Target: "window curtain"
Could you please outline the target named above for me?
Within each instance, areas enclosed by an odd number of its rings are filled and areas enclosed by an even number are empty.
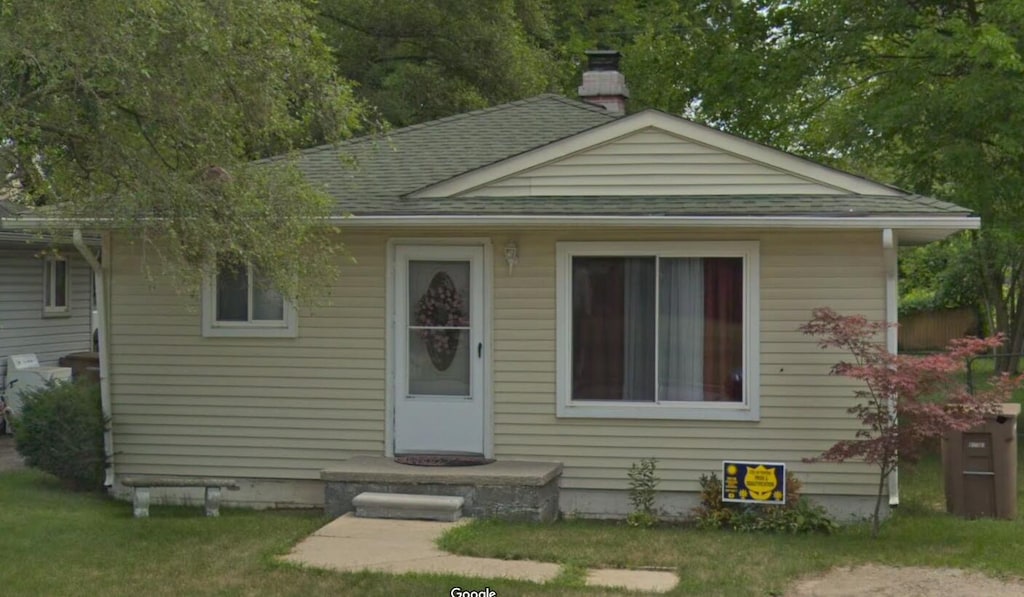
[[[742,401],[742,349],[743,345],[742,320],[743,298],[742,283],[743,275],[742,258],[704,258],[704,321],[703,372],[706,401]]]
[[[660,401],[704,401],[704,364],[705,342],[704,271],[703,260],[698,258],[668,258],[660,260],[659,333],[659,364],[658,369]]]
[[[572,395],[575,400],[621,400],[624,381],[624,364],[623,351],[625,330],[623,314],[624,306],[624,273],[623,260],[615,258],[573,258],[573,382]]]
[[[624,361],[622,399],[629,401],[654,401],[655,395],[655,285],[655,258],[629,258],[622,260],[624,264],[623,315],[623,349]]]

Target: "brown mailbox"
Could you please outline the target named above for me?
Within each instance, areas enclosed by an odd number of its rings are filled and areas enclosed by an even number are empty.
[[[968,431],[948,433],[942,440],[942,454],[947,512],[967,518],[992,517],[1011,519],[1016,518],[1017,496],[1017,470],[1016,421],[1021,409],[1020,404],[1003,404],[999,413],[987,417],[984,423]]]

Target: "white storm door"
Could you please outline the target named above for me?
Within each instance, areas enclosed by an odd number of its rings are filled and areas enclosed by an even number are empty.
[[[393,344],[395,348],[394,449],[395,454],[422,453],[484,454],[484,322],[485,312],[483,285],[484,250],[482,246],[418,246],[396,246],[394,335]]]

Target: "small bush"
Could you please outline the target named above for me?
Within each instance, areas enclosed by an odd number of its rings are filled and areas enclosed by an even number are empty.
[[[770,532],[796,534],[815,533],[831,534],[836,528],[836,524],[829,517],[825,509],[812,503],[799,494],[803,484],[788,471],[786,477],[787,496],[785,505],[766,505],[730,503],[722,501],[722,485],[716,474],[702,475],[699,480],[701,488],[701,505],[693,511],[698,528],[722,528],[745,532]]]
[[[629,498],[634,509],[627,517],[627,523],[631,526],[646,528],[655,525],[658,520],[655,508],[655,501],[656,487],[660,480],[655,476],[656,460],[652,458],[646,458],[637,463],[633,463],[628,473],[629,481]]]
[[[24,392],[21,413],[14,421],[16,448],[28,465],[52,474],[75,490],[98,490],[103,487],[105,463],[103,437],[105,423],[102,413],[99,388],[96,384],[79,382],[75,383],[58,383],[46,388]]]

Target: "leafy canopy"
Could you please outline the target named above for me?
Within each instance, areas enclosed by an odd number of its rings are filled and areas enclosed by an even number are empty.
[[[254,264],[288,295],[298,295],[310,283],[330,276],[329,254],[340,246],[325,239],[330,227],[317,226],[333,207],[325,194],[305,183],[287,160],[252,165],[252,160],[348,136],[361,122],[363,111],[349,84],[335,74],[329,49],[314,26],[312,9],[304,1],[208,0],[94,0],[48,3],[45,8],[30,0],[0,0],[0,139],[0,168],[7,192],[32,205],[60,209],[61,218],[104,218],[103,226],[127,231],[162,254],[162,261],[186,288],[193,288],[216,253]]]
[[[319,22],[335,52],[338,72],[359,83],[358,94],[381,111],[382,116],[393,125],[403,126],[535,95],[547,90],[554,65],[546,48],[552,43],[546,3],[542,0],[432,0],[321,0],[319,4]]]

